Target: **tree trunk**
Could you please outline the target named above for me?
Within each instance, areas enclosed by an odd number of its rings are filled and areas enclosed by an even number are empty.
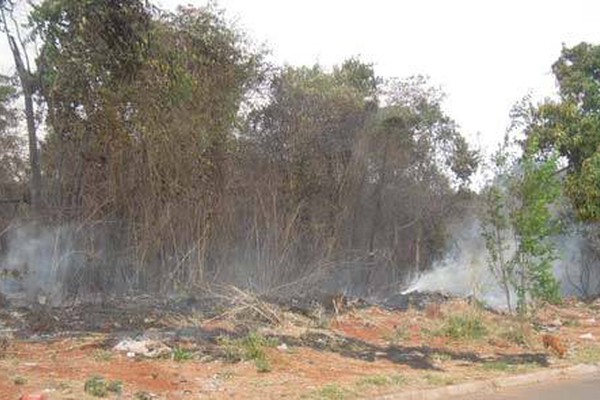
[[[33,101],[34,85],[32,81],[32,75],[30,71],[23,62],[19,48],[13,36],[7,30],[6,34],[14,60],[16,69],[21,83],[25,104],[25,112],[27,125],[29,149],[29,162],[31,171],[30,182],[30,202],[32,211],[37,214],[40,210],[41,202],[41,170],[39,158]]]

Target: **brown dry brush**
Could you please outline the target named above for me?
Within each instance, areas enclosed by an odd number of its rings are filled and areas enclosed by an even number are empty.
[[[352,59],[328,73],[319,67],[271,70],[260,63],[260,54],[249,52],[241,36],[208,9],[181,9],[177,14],[156,18],[145,62],[135,65],[135,74],[113,83],[113,75],[99,75],[70,61],[74,52],[92,64],[105,59],[65,36],[53,39],[62,45],[46,57],[47,68],[58,71],[41,91],[48,106],[48,133],[42,148],[45,212],[41,226],[69,226],[64,245],[73,255],[58,274],[67,297],[80,299],[91,293],[112,293],[136,290],[158,292],[187,291],[207,284],[228,283],[256,291],[291,295],[319,290],[365,295],[369,288],[381,290],[427,266],[445,250],[445,223],[461,216],[460,196],[468,197],[451,183],[453,175],[443,161],[458,159],[474,168],[474,155],[451,145],[460,138],[451,120],[441,113],[437,100],[418,87],[394,94],[403,100],[391,105],[377,104],[378,83],[371,66]],[[243,102],[250,91],[261,92],[268,102]],[[95,36],[90,37],[89,49],[94,49]]]

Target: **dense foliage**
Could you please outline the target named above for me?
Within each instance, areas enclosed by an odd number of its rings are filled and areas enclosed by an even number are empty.
[[[460,133],[458,125],[442,110],[443,95],[422,77],[403,79],[378,76],[372,65],[354,57],[328,69],[322,66],[275,66],[265,61],[265,55],[214,6],[178,8],[174,13],[161,10],[144,1],[45,0],[32,7],[26,32],[21,33],[11,17],[13,1],[0,2],[2,25],[17,63],[18,82],[0,81],[0,138],[2,145],[0,183],[2,197],[19,190],[30,201],[1,214],[3,227],[17,220],[34,220],[42,226],[74,226],[68,240],[77,257],[66,263],[62,279],[73,292],[190,289],[207,283],[228,281],[264,291],[318,274],[323,285],[331,284],[346,291],[380,289],[425,270],[448,249],[448,226],[461,218],[477,196],[468,187],[480,159]],[[518,164],[521,169],[507,193],[490,189],[490,220],[497,224],[486,233],[494,270],[502,275],[505,263],[509,274],[502,278],[507,290],[521,287],[536,298],[554,300],[557,291],[549,266],[555,255],[544,239],[553,233],[548,208],[555,198],[556,153],[569,161],[566,190],[583,219],[598,217],[598,127],[597,48],[585,44],[565,51],[554,67],[561,89],[561,100],[539,106],[526,126],[527,143],[535,143]],[[15,94],[25,99],[30,157],[23,157],[14,107]],[[509,228],[518,241],[517,261],[502,257],[501,233]],[[39,42],[39,56],[34,60],[27,59],[31,39]],[[527,284],[515,283],[517,275]]]

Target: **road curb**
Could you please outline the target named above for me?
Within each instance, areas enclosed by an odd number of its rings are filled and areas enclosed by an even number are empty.
[[[600,374],[600,365],[596,364],[578,364],[578,365],[535,372],[527,374],[470,382],[437,388],[394,393],[374,398],[377,400],[432,400],[443,399],[454,396],[474,394],[486,394],[493,393],[506,388],[536,384],[562,379],[581,377],[594,374]]]

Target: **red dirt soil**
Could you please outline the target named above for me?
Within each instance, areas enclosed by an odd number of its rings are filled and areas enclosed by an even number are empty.
[[[499,363],[507,357],[526,354],[537,357],[545,357],[541,341],[530,347],[519,346],[496,338],[477,341],[456,341],[444,336],[431,334],[432,328],[443,323],[443,314],[431,314],[429,319],[425,313],[412,310],[406,312],[392,311],[373,307],[362,310],[355,310],[333,318],[330,324],[330,333],[371,349],[374,359],[366,360],[332,349],[321,350],[300,345],[282,349],[271,348],[265,349],[273,371],[265,373],[259,373],[253,362],[227,363],[220,361],[201,362],[195,360],[180,362],[168,359],[135,359],[113,351],[101,350],[105,339],[103,335],[50,341],[11,340],[4,358],[0,360],[0,399],[18,399],[25,394],[45,393],[49,400],[93,399],[83,391],[85,381],[94,375],[123,382],[122,399],[134,399],[136,392],[142,391],[154,394],[160,399],[230,398],[239,399],[293,398],[319,398],[320,389],[329,385],[331,390],[342,390],[346,397],[368,397],[414,387],[433,386],[489,377],[539,367],[526,360],[509,371],[488,369],[484,364],[488,360]],[[574,321],[569,327],[561,327],[559,333],[571,346],[580,347],[588,343],[578,337],[584,333],[590,333],[596,338],[600,338],[600,327],[593,319],[598,310],[571,305],[565,308],[548,308],[541,313],[546,320],[567,319]],[[393,349],[398,354],[413,353],[429,367],[424,368],[392,357]],[[405,378],[401,388],[390,384],[368,383],[391,375]],[[490,314],[485,321],[495,321],[501,326],[504,317]],[[460,310],[463,305],[446,305],[447,310]],[[220,322],[211,320],[210,327],[218,327]],[[221,326],[230,327],[231,323],[225,320]],[[470,354],[476,354],[479,359],[471,360]]]

